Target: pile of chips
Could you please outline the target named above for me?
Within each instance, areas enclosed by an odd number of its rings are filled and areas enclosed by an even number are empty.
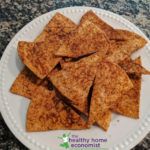
[[[139,118],[140,100],[141,76],[143,74],[150,74],[150,72],[141,66],[141,62],[140,57],[134,60],[131,59],[131,54],[143,47],[144,47],[147,42],[144,38],[137,34],[126,30],[119,29],[115,29],[101,19],[93,11],[88,11],[82,16],[78,25],[77,25],[68,18],[59,13],[56,13],[46,26],[40,35],[33,42],[23,41],[19,41],[18,46],[18,53],[25,66],[14,82],[10,90],[11,92],[25,97],[31,100],[28,108],[26,120],[26,130],[31,132],[34,131],[42,131],[64,129],[72,129],[76,130],[90,128],[93,124],[97,125],[106,131],[110,125],[112,112],[133,118]]]

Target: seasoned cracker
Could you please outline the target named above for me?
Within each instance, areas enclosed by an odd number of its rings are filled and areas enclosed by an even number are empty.
[[[109,40],[110,45],[109,49],[107,53],[109,54],[108,57],[108,61],[111,61],[117,63],[121,61],[129,55],[143,47],[144,47],[147,42],[143,37],[133,32],[132,32],[125,30],[119,29],[115,29],[109,25],[100,18],[93,12],[91,11],[89,11],[83,15],[80,22],[81,22],[81,24],[85,22],[86,21],[90,21],[96,25],[102,30],[104,31],[107,36],[107,37]]]
[[[131,80],[133,84],[133,88],[129,90],[129,91],[125,93],[119,98],[118,97],[118,101],[112,108],[113,111],[125,116],[138,119],[139,117],[140,102],[140,98],[141,82],[141,74],[136,75],[136,78],[134,78],[130,77]],[[141,61],[142,60],[138,59],[137,58],[135,62],[139,64],[140,65],[141,65]]]
[[[113,40],[122,40],[122,37],[114,28],[104,21],[93,12],[91,11],[89,11],[85,13],[82,17],[80,22],[83,23],[86,21],[90,21],[95,24],[102,30],[105,32],[108,38],[108,39]]]
[[[28,68],[24,67],[23,69],[14,82],[11,87],[10,91],[15,94],[17,94],[25,97],[31,99],[33,93],[38,86],[41,82],[41,79],[37,78]]]
[[[146,45],[147,41],[141,36],[136,33],[130,31],[118,29],[116,29],[117,32],[122,35],[122,36],[124,40],[125,41],[116,41],[117,46],[118,44],[118,50],[119,48],[122,52],[123,51],[129,55],[130,55],[141,48],[142,48]]]
[[[77,26],[72,20],[57,12],[47,25],[44,29],[44,32],[45,30],[48,34],[48,36],[51,35],[58,35],[56,36],[60,38],[59,39],[63,40],[63,41],[67,39],[71,32],[76,30]]]
[[[68,57],[76,58],[89,54],[93,53],[98,51],[102,56],[105,55],[109,47],[109,45],[108,41],[104,32],[91,22],[87,21],[82,24],[80,24],[75,32],[70,36],[68,40],[67,39],[63,45],[55,52],[55,55],[59,56]]]
[[[43,42],[48,37],[52,37],[48,35],[59,35],[56,37],[62,38],[60,39],[64,40],[66,39],[68,35],[71,31],[76,29],[76,24],[64,16],[59,13],[56,13],[52,19],[46,26],[42,32],[35,40],[35,42]],[[15,93],[16,94],[24,96],[28,98],[31,98],[29,94],[27,93],[32,93],[34,92],[34,88],[26,88],[26,84],[22,84],[25,83],[29,84],[28,85],[28,87],[36,86],[36,84],[32,84],[34,83],[29,80],[30,78],[31,73],[33,75],[31,80],[37,80],[37,78],[26,66],[21,73],[18,76],[11,88],[11,92]],[[19,81],[23,81],[23,83],[21,82]],[[51,30],[52,27],[52,32]],[[59,32],[62,31],[64,32]],[[51,34],[54,33],[56,34]]]
[[[41,40],[42,42],[28,42],[20,41],[18,45],[18,49],[19,55],[25,65],[40,78],[42,79],[46,77],[49,72],[57,65],[61,58],[55,56],[54,53],[60,46],[64,40],[68,37],[68,35],[71,31],[75,30],[76,26],[72,21],[62,15],[58,13],[57,13],[48,24],[45,28],[43,32],[40,37],[37,38],[38,41]]]
[[[106,60],[116,63],[120,63],[121,62],[125,59],[129,58],[131,54],[143,47],[144,47],[147,42],[144,38],[140,36],[135,33],[129,31],[116,29],[118,33],[119,32],[124,37],[124,41],[116,41],[114,40],[110,41],[110,47],[107,53]]]
[[[83,129],[87,128],[87,125],[85,121],[71,108],[67,105],[60,99],[57,96],[54,91],[50,91],[46,86],[39,86],[34,93],[34,94],[30,103],[27,114],[26,129],[28,132],[43,131],[54,130],[71,129],[76,130]]]
[[[79,110],[84,113],[87,114],[87,109],[88,111],[87,105],[88,103],[87,98],[90,88],[92,85],[95,75],[97,69],[96,66],[98,61],[99,63],[99,57],[97,54],[93,54],[93,55],[83,58],[80,60],[76,62],[74,62],[66,63],[63,67],[63,69],[53,74],[51,74],[50,73],[49,78],[53,84],[58,90],[62,95],[69,99],[70,104],[71,104]]]
[[[110,62],[101,62],[99,66],[98,72],[96,74],[91,101],[90,111],[89,120],[90,123],[96,123],[105,130],[107,130],[108,129],[111,118],[109,111],[109,110],[113,104],[117,102],[117,100],[121,95],[121,93],[124,93],[129,90],[133,87],[132,83],[124,70],[122,69],[117,65]],[[105,120],[102,119],[105,114],[106,116]]]
[[[45,27],[41,34],[36,38],[36,42],[43,41],[47,38],[51,37],[50,38],[52,37],[50,36],[55,36],[60,39],[62,40],[66,40],[66,37],[67,39],[70,33],[71,32],[75,30],[77,26],[73,21],[61,14],[57,12],[48,23]]]
[[[50,39],[43,41],[45,42],[37,42],[39,43],[30,42],[20,41],[18,45],[18,52],[20,57],[25,65],[37,76],[41,79],[45,78],[50,71],[57,65],[61,58],[55,57],[53,53],[56,49],[57,50],[60,45],[60,41],[55,38],[55,40],[48,38]]]
[[[142,74],[149,75],[150,73],[150,71],[149,71],[139,64],[138,65],[135,61],[134,63],[134,60],[133,60],[129,57],[127,58],[118,64],[129,74]],[[141,57],[137,58],[137,61],[141,59],[139,58]]]
[[[105,60],[110,62],[118,64],[127,58],[130,57],[126,52],[122,51],[120,50],[122,49],[117,49],[119,50],[112,51],[114,52],[110,54],[105,57]]]
[[[111,120],[112,116],[112,112],[109,110],[107,111],[99,118],[98,123],[103,130],[107,131],[110,125]],[[90,117],[90,121],[89,119],[88,123],[90,127],[93,123],[93,121]]]
[[[118,103],[114,106],[113,107],[112,109],[113,111],[125,116],[138,119],[139,117],[139,113],[140,97],[141,81],[141,74],[140,77],[135,79],[131,79],[132,82],[134,87],[131,90],[124,94],[118,99]]]
[[[136,51],[141,48],[145,46],[147,42],[147,40],[145,38],[138,34],[134,32],[128,31],[129,30],[116,29],[116,30],[118,33],[119,34],[123,37],[123,41],[124,39],[127,43],[128,48],[129,46],[129,52],[132,53],[135,51]]]

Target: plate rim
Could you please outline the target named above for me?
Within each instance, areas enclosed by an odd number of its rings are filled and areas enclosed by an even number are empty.
[[[9,57],[11,51],[9,50],[12,45],[16,44],[15,39],[18,38],[21,33],[23,34],[30,26],[34,26],[35,23],[40,21],[42,19],[46,19],[49,15],[52,16],[58,11],[64,14],[64,13],[69,12],[78,12],[82,11],[85,12],[88,10],[92,10],[96,13],[99,14],[106,13],[109,18],[112,18],[122,23],[126,26],[132,30],[136,30],[145,38],[149,41],[149,40],[145,35],[139,28],[129,21],[121,16],[112,12],[98,8],[92,7],[79,6],[75,6],[73,7],[67,7],[54,10],[46,13],[35,18],[27,24],[20,30],[17,33],[11,40],[5,49],[5,50],[1,58],[0,68],[0,80],[2,84],[0,85],[2,90],[2,91],[0,94],[0,109],[2,116],[10,130],[14,134],[17,139],[27,147],[31,149],[38,148],[42,149],[46,149],[44,145],[41,145],[32,139],[28,136],[25,139],[26,133],[22,132],[13,125],[11,121],[12,118],[9,116],[9,110],[6,111],[4,104],[5,103],[1,101],[6,101],[6,98],[3,92],[3,88],[4,78],[5,67]],[[137,130],[139,135],[137,135],[134,133],[133,137],[129,138],[132,140],[129,142],[128,141],[129,144],[124,143],[120,143],[113,147],[112,149],[127,149],[131,148],[140,142],[144,137],[150,130],[150,111],[141,122],[143,123],[143,128],[145,129]],[[146,45],[147,49],[147,52],[150,58],[150,46]],[[8,105],[6,102],[6,109]],[[125,23],[122,22],[125,21]],[[120,20],[118,19],[121,18]]]

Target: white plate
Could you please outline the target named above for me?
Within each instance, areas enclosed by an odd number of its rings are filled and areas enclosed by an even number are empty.
[[[64,130],[57,131],[53,131],[34,133],[27,133],[25,130],[25,118],[29,102],[26,98],[20,96],[14,95],[9,92],[9,88],[19,73],[23,66],[17,54],[17,44],[19,40],[33,41],[37,35],[41,32],[43,28],[48,22],[56,12],[60,12],[74,21],[78,23],[80,18],[86,11],[91,9],[99,16],[114,27],[117,28],[125,29],[136,32],[144,37],[148,40],[144,34],[134,25],[125,19],[120,16],[110,12],[103,10],[95,8],[85,7],[70,7],[56,10],[45,14],[33,20],[17,33],[15,37],[11,41],[7,47],[5,51],[1,60],[0,79],[0,107],[2,115],[6,123],[10,129],[19,140],[30,149],[34,149],[39,150],[43,149],[50,150],[61,150],[65,149],[59,146],[62,141],[57,137],[62,135],[63,133],[67,133],[71,132],[71,136],[76,135],[81,138],[107,138],[107,142],[101,143],[101,147],[104,148],[119,150],[122,149],[129,149],[134,146],[149,132],[150,128],[150,110],[149,112],[150,104],[150,99],[149,101],[150,94],[149,90],[150,84],[150,77],[146,76],[143,76],[142,83],[140,115],[140,119],[136,120],[125,117],[118,115],[113,114],[111,125],[107,133],[94,125],[91,129],[79,131],[62,131]],[[143,50],[138,52],[134,55],[141,55],[143,64],[146,68],[150,69],[150,49],[147,43]],[[90,150],[97,150],[94,148],[90,148]]]

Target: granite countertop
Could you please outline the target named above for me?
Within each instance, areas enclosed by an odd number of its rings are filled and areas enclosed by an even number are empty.
[[[0,0],[0,58],[2,55],[4,50],[9,42],[16,33],[25,25],[29,22],[36,17],[41,15],[42,14],[52,10],[64,7],[75,6],[91,6],[109,10],[116,13],[121,15],[132,22],[136,25],[150,38],[150,1],[148,0],[43,0]],[[27,148],[18,141],[8,128],[1,116],[0,114],[0,150],[26,150]],[[150,133],[133,149],[134,150],[146,150],[150,149]]]

